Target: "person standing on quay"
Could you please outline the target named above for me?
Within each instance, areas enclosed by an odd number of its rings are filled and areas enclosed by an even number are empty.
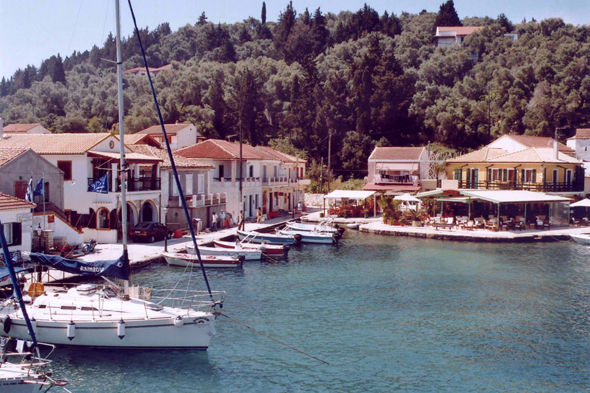
[[[210,230],[213,232],[217,231],[217,214],[214,212],[213,211],[212,218],[212,224],[211,222]]]
[[[224,224],[226,216],[223,209],[220,211],[219,218],[219,228],[222,229],[224,228]]]
[[[245,227],[244,218],[244,214],[242,210],[241,209],[239,214],[238,229],[241,230],[246,230],[244,229]]]
[[[260,206],[257,210],[257,223],[261,223],[262,221],[262,212]]]

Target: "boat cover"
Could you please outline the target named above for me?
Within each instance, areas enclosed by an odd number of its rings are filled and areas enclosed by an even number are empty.
[[[4,267],[0,268],[0,282],[9,279],[9,270],[7,267]],[[16,274],[17,273],[28,269],[17,267],[14,268]]]
[[[106,260],[90,262],[86,262],[77,260],[64,258],[60,256],[37,253],[30,253],[30,257],[31,261],[63,271],[76,274],[95,276],[107,276],[119,278],[125,280],[129,280],[130,271],[128,258],[125,254],[116,260]]]

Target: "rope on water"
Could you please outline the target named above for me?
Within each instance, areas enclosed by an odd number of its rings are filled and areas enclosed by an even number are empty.
[[[236,323],[245,327],[255,332],[256,333],[268,338],[295,351],[305,355],[319,361],[329,365],[330,363],[304,352],[288,345],[259,331],[232,318],[225,314],[221,313],[219,314],[221,315]]]

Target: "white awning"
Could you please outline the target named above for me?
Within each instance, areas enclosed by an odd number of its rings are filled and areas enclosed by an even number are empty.
[[[402,195],[395,196],[394,199],[399,200],[405,201],[422,202],[421,200],[407,193],[406,193]]]
[[[459,190],[461,194],[469,197],[494,203],[540,203],[563,202],[571,202],[572,199],[559,196],[529,191],[519,190]]]
[[[590,199],[583,199],[583,200],[570,204],[570,207],[590,207]]]
[[[345,199],[364,200],[370,197],[375,194],[375,191],[367,191],[345,190],[336,190],[323,197],[326,199]]]

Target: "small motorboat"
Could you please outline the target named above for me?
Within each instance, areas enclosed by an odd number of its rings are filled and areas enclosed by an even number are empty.
[[[575,241],[580,244],[590,246],[590,233],[583,233],[581,234],[570,234],[570,237]]]
[[[325,244],[336,244],[342,236],[338,233],[324,233],[320,232],[298,231],[292,229],[286,228],[279,231],[278,230],[278,234],[284,235],[295,236],[300,235],[302,243]]]
[[[318,224],[308,224],[296,222],[286,222],[286,227],[293,230],[298,231],[314,232],[329,233],[338,233],[343,234],[346,228],[340,227],[336,224],[332,226],[329,221],[323,221]]]
[[[213,247],[199,246],[199,251],[201,255],[227,256],[238,257],[242,256],[246,260],[260,260],[262,257],[262,251],[254,249],[249,249],[237,246],[233,248],[225,248]],[[187,253],[192,254],[196,254],[194,247],[190,246],[187,249]]]
[[[242,241],[238,243],[218,240],[213,241],[215,247],[230,249],[234,249],[238,245],[244,249],[257,250],[261,251],[263,254],[279,256],[280,255],[287,254],[290,248],[288,245],[257,244]]]
[[[277,245],[287,245],[296,244],[301,241],[301,235],[296,234],[290,235],[284,234],[280,234],[262,233],[254,231],[248,232],[237,230],[237,234],[240,240],[248,242],[261,244],[265,243]]]
[[[205,268],[241,268],[243,263],[244,258],[242,257],[219,256],[209,255],[201,255],[201,259]],[[190,254],[186,252],[163,252],[162,254],[170,266],[179,266],[184,267],[191,266],[198,267],[200,266],[198,258],[196,254]]]
[[[347,227],[351,229],[359,229],[360,224],[358,223],[349,223],[351,224],[347,224]]]

